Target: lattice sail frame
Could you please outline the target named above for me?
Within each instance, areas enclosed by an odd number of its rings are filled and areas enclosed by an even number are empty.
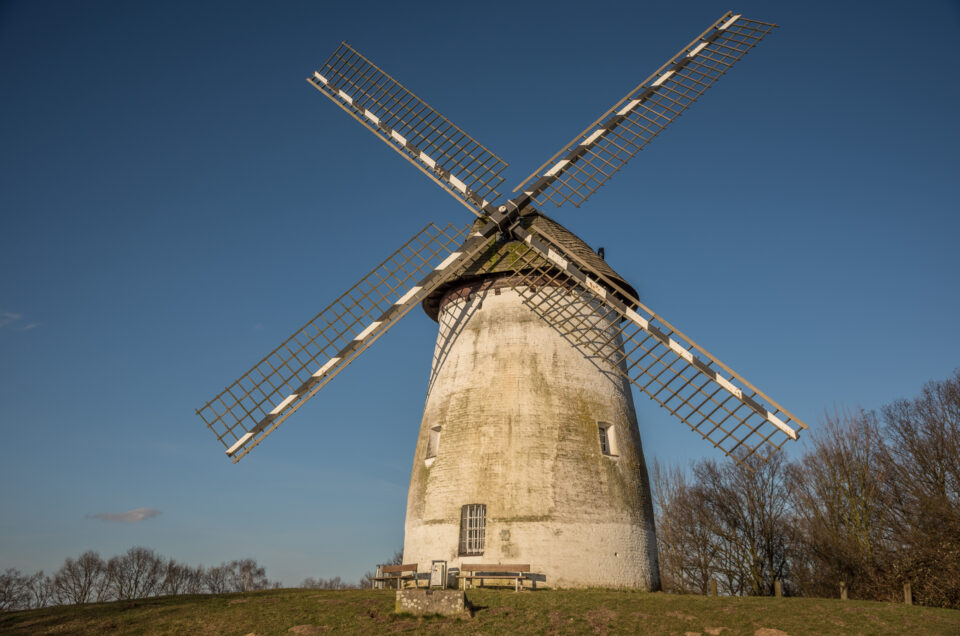
[[[797,427],[807,429],[805,424],[647,307],[615,281],[592,268],[587,263],[563,250],[559,243],[545,234],[518,227],[512,232],[528,246],[526,252],[519,253],[513,267],[515,271],[514,286],[526,304],[588,358],[602,361],[734,460],[752,469],[751,457],[764,461],[787,441],[798,439]],[[553,266],[543,264],[546,258]]]
[[[504,179],[499,175],[508,164],[448,120],[361,54],[344,42],[307,81],[413,164],[475,213],[500,197],[496,189]]]
[[[747,19],[728,12],[636,87],[524,180],[513,192],[521,190],[537,204],[543,206],[549,201],[559,207],[567,201],[578,207],[667,126],[675,120],[721,76],[777,25]]]
[[[740,463],[753,455],[764,459],[805,425],[609,279],[563,249],[544,234],[530,233],[517,225],[511,232],[557,266],[517,268],[525,301],[581,351],[619,370],[628,380]],[[198,411],[237,462],[435,288],[468,267],[500,229],[489,222],[454,252],[452,247],[465,231],[428,226],[263,360]],[[523,195],[497,211],[518,210],[532,201],[581,204],[633,156],[675,119],[729,68],[776,26],[727,13],[522,182]],[[492,211],[505,163],[344,42],[324,66],[306,80],[475,213]],[[563,157],[533,183],[526,185],[563,153]],[[598,333],[608,334],[601,343],[590,339]],[[407,288],[416,275],[424,276],[415,286]]]
[[[236,463],[321,388],[439,285],[455,276],[481,252],[496,228],[491,224],[467,238],[469,228],[443,227],[429,224],[252,368],[197,411]]]

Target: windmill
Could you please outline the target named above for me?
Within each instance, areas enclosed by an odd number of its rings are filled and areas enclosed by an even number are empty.
[[[513,197],[498,203],[506,163],[344,42],[308,82],[445,190],[477,217],[469,227],[427,225],[320,313],[198,411],[236,463],[418,304],[440,325],[408,495],[404,556],[405,562],[528,562],[554,585],[610,585],[657,589],[659,576],[650,492],[631,389],[635,386],[723,453],[750,467],[764,461],[806,425],[642,303],[633,288],[577,236],[538,210],[548,204],[579,206],[776,26],[727,12],[515,187]]]

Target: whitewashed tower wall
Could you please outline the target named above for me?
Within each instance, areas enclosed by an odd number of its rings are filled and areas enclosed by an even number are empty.
[[[451,569],[462,563],[529,563],[533,571],[546,574],[545,584],[554,587],[607,586],[657,590],[660,584],[653,513],[648,479],[631,391],[623,377],[587,358],[531,310],[507,284],[486,284],[448,292],[438,314],[439,331],[429,388],[412,470],[405,527],[404,563],[418,562],[424,571],[433,559],[445,559]],[[483,555],[460,555],[461,509],[467,504],[484,504],[486,517]],[[609,424],[610,454],[602,453],[599,428]]]

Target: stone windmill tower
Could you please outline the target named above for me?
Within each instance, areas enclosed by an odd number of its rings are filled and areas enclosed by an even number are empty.
[[[525,562],[558,586],[604,585],[657,589],[659,577],[649,486],[631,392],[635,386],[729,457],[749,465],[763,461],[806,425],[643,304],[632,287],[581,240],[537,210],[548,203],[580,205],[776,26],[726,13],[517,186],[515,197],[496,205],[504,162],[345,43],[307,81],[477,215],[472,227],[428,225],[247,372],[197,411],[236,463],[419,303],[440,327],[409,489],[404,558],[425,567],[435,558],[457,563]]]
[[[425,563],[442,558],[455,567],[461,562],[529,563],[534,571],[548,573],[548,583],[558,586],[616,586],[646,589],[659,589],[656,542],[649,484],[629,381],[606,362],[584,356],[553,327],[530,310],[517,286],[525,283],[515,272],[515,256],[524,246],[513,239],[498,240],[462,275],[437,288],[422,304],[428,315],[439,323],[439,332],[408,497],[404,549],[404,561]],[[577,237],[545,216],[533,215],[529,225],[563,243],[567,248],[632,292],[632,288]],[[600,342],[612,337],[599,314],[586,325],[589,339]],[[586,305],[580,310],[589,316],[594,310]],[[608,347],[623,348],[615,341]]]

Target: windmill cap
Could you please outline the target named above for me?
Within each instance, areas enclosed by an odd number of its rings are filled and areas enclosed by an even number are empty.
[[[492,238],[489,246],[472,265],[456,278],[443,284],[424,299],[421,306],[430,318],[437,322],[440,309],[448,302],[472,292],[511,286],[516,280],[517,272],[513,266],[517,258],[518,251],[527,247],[518,240],[501,241]],[[524,226],[546,236],[569,254],[578,258],[613,281],[634,297],[638,296],[636,290],[628,283],[583,241],[569,230],[540,212],[535,212],[522,218]],[[524,271],[540,267],[555,269],[547,260],[538,257]],[[634,303],[600,281],[603,286],[629,305]],[[484,220],[478,219],[474,224],[474,229],[478,229]]]

